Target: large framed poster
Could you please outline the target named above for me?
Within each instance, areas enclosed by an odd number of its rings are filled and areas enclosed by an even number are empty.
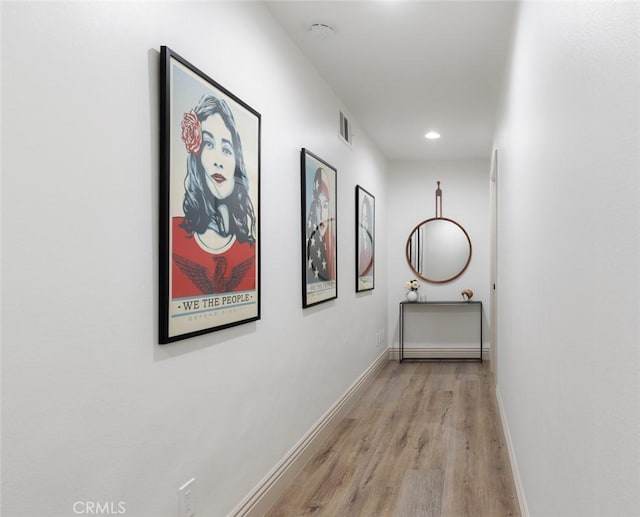
[[[356,292],[366,291],[374,289],[375,281],[375,197],[360,186],[356,186],[355,194],[356,218],[356,259],[355,263],[356,271]]]
[[[160,293],[159,342],[163,344],[260,319],[260,153],[261,117],[259,113],[167,47],[161,47],[160,226]]]
[[[302,261],[302,299],[304,308],[337,298],[337,187],[336,182],[337,170],[325,161],[304,148],[301,151],[301,177],[302,209],[301,213]]]

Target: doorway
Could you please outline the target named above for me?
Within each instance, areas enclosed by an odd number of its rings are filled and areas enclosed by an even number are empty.
[[[490,223],[490,267],[491,269],[490,278],[490,367],[497,383],[498,357],[497,320],[498,320],[497,309],[498,296],[497,285],[497,280],[498,258],[497,254],[498,236],[498,150],[494,149],[491,162],[490,185],[491,222]]]

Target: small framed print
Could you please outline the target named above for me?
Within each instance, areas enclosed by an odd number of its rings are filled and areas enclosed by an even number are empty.
[[[161,48],[161,81],[160,193],[159,342],[163,344],[260,319],[260,143],[261,117],[259,113],[167,47]]]
[[[305,308],[337,298],[337,188],[336,184],[337,170],[325,161],[304,148],[301,151],[301,206],[302,270],[302,304]]]
[[[375,281],[375,197],[360,186],[356,186],[355,193],[356,219],[356,258],[355,262],[356,272],[356,292],[360,292],[374,289]]]

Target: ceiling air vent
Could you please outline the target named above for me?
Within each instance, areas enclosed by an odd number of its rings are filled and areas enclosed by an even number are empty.
[[[339,133],[341,138],[351,147],[351,134],[350,129],[349,122],[346,116],[340,111],[339,114]]]

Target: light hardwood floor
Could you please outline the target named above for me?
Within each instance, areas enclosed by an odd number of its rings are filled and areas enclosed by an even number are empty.
[[[355,403],[350,411],[300,473],[294,482],[267,513],[269,517],[312,515],[335,517],[349,516],[436,517],[503,517],[520,515],[504,439],[495,400],[494,382],[487,363],[417,362],[399,364],[389,361]]]

